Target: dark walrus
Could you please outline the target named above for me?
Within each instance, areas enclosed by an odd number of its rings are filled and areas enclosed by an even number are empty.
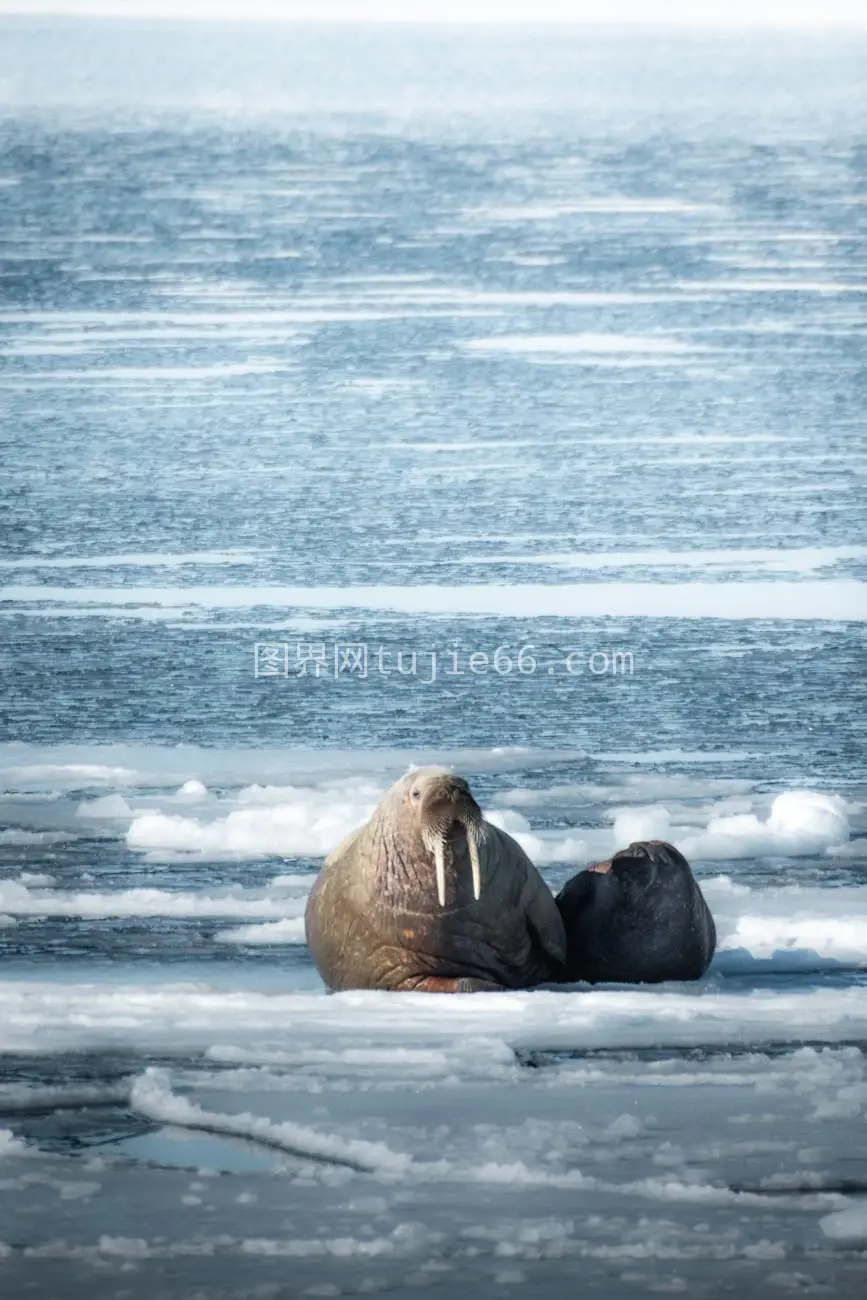
[[[366,824],[347,838],[326,861],[311,892],[305,916],[307,943],[323,981],[332,989],[377,989],[455,992],[528,987],[560,977],[567,948],[563,926],[553,895],[526,854],[510,836],[486,821],[465,780],[438,768],[412,772],[392,785]]]
[[[609,862],[597,864],[575,875],[562,889],[556,900],[566,929],[568,951],[564,978],[568,981],[636,983],[699,979],[707,969],[715,951],[716,931],[712,916],[686,859],[675,847],[662,841],[635,842],[615,854]]]

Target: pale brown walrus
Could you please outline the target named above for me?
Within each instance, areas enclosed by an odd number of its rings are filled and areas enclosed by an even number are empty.
[[[305,920],[308,945],[323,981],[332,989],[373,989],[460,992],[529,987],[561,977],[567,948],[564,926],[552,893],[533,864],[514,839],[486,821],[465,780],[440,768],[413,771],[392,785],[366,824],[343,841],[326,861],[309,897]]]

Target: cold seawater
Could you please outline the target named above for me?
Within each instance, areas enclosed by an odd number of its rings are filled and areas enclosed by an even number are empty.
[[[864,643],[867,524],[864,511],[865,67],[864,37],[128,26],[4,20],[0,25],[0,256],[3,743],[0,750],[0,1284],[3,1297],[271,1297],[373,1293],[633,1297],[656,1293],[862,1296],[867,1278],[867,927]],[[520,839],[553,887],[634,837],[671,838],[689,855],[718,923],[720,952],[699,984],[443,997],[325,993],[303,945],[304,899],[323,858],[410,762],[445,761],[468,777],[488,816]]]

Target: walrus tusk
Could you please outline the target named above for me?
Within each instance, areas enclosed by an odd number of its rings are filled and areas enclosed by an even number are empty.
[[[481,893],[481,877],[478,844],[478,833],[475,825],[467,825],[467,840],[471,865],[474,898],[478,901]]]
[[[445,907],[446,895],[445,868],[444,857],[444,840],[442,836],[439,836],[434,845],[434,856],[438,899],[441,907]]]

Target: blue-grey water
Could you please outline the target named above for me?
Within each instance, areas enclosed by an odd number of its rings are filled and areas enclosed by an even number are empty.
[[[713,1297],[721,1269],[746,1295],[814,1288],[854,1297],[863,1287],[867,923],[865,803],[867,45],[864,35],[119,24],[0,19],[0,954],[0,1125],[12,1133],[0,1256],[14,1295],[178,1295],[338,1294],[426,1285],[436,1294],[486,1287],[558,1295],[566,1278],[613,1297],[684,1288]],[[504,1011],[469,1012],[467,1039],[427,1013],[325,1003],[299,928],[309,876],[409,760],[454,762],[527,843],[552,885],[629,835],[674,838],[687,849],[720,919],[725,949],[696,992],[569,994],[519,1032]],[[249,1113],[444,1157],[452,1171],[363,1189],[298,1158],[298,1135],[183,1136],[182,1093],[211,1114]],[[430,1178],[463,1186],[494,1162],[481,1208]],[[634,1076],[661,1070],[649,1115]],[[189,1188],[176,1171],[207,1169]]]

